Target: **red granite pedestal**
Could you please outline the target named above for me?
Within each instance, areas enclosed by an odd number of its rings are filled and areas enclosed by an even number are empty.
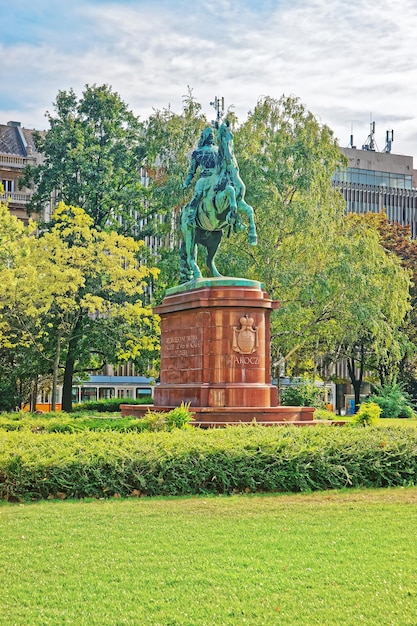
[[[270,373],[270,314],[279,304],[270,300],[259,282],[240,279],[196,279],[191,288],[179,287],[169,290],[161,305],[154,309],[161,319],[161,360],[160,383],[154,389],[154,410],[170,410],[183,402],[189,404],[194,414],[194,423],[203,427],[255,421],[266,424],[285,422],[308,422],[312,420],[314,409],[307,407],[278,407],[277,387],[271,384]],[[142,415],[149,407],[131,406],[122,406],[122,415]]]

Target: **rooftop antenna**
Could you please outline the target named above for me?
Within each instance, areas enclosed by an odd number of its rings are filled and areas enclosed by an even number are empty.
[[[374,151],[375,151],[376,147],[374,135],[375,135],[375,121],[372,121],[372,114],[371,116],[370,129],[370,133],[365,143],[362,147],[363,150]]]
[[[224,114],[224,97],[219,98],[216,96],[213,102],[210,102],[210,105],[213,106],[216,112],[216,123],[218,127],[220,125],[220,121]]]
[[[394,142],[394,131],[392,130],[387,130],[386,133],[386,142],[384,150],[384,152],[389,153],[391,153],[392,145],[393,140]]]
[[[356,149],[356,146],[354,145],[353,130],[353,124],[352,122],[351,127],[350,142],[348,147],[354,149]]]

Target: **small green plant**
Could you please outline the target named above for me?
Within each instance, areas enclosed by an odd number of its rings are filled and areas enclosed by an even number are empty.
[[[315,411],[313,416],[314,420],[336,420],[337,418],[336,414],[334,412],[324,408],[317,408]]]
[[[374,402],[369,402],[361,403],[359,410],[353,417],[352,422],[357,425],[365,426],[376,425],[380,418],[382,410],[380,406]]]
[[[284,388],[281,393],[281,404],[285,406],[311,406],[319,408],[323,408],[322,392],[320,388],[312,382],[304,381],[303,382]]]
[[[170,430],[173,428],[183,428],[187,426],[193,417],[193,413],[189,411],[190,403],[186,403],[182,402],[180,406],[172,410],[167,414],[166,419],[167,425]]]
[[[148,410],[144,417],[140,420],[144,431],[161,431],[166,430],[166,413],[158,411],[154,411]]]
[[[140,421],[143,425],[143,430],[158,431],[171,431],[176,428],[181,429],[187,428],[194,415],[189,410],[189,405],[182,402],[180,406],[175,408],[168,412],[155,411],[149,410]]]
[[[414,416],[414,412],[411,399],[409,395],[401,384],[397,383],[391,383],[376,388],[375,393],[370,396],[369,400],[377,404],[381,407],[381,418],[395,418],[399,417],[404,418],[409,418]]]

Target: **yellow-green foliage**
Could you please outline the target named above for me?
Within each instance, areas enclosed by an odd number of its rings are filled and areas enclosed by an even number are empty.
[[[359,411],[353,416],[352,422],[355,424],[364,426],[375,425],[379,422],[382,410],[380,406],[373,402],[365,402],[360,405]]]
[[[319,409],[316,409],[313,416],[314,420],[336,420],[337,418],[336,414],[334,412],[327,409],[317,408]]]
[[[159,319],[153,315],[151,308],[143,305],[140,298],[147,278],[157,278],[158,270],[140,264],[137,258],[144,243],[122,235],[94,228],[92,219],[82,209],[60,203],[52,216],[51,229],[39,235],[32,223],[27,229],[10,215],[4,205],[0,206],[0,345],[10,348],[17,346],[35,347],[36,356],[56,346],[52,353],[64,352],[80,319],[88,319],[90,326],[96,321],[95,330],[102,333],[102,338],[94,335],[97,345],[90,347],[102,350],[106,348],[112,351],[111,357],[123,361],[136,358],[144,351],[159,351]],[[102,330],[104,321],[118,330],[113,333],[117,337],[107,341],[110,329]],[[53,356],[46,354],[45,359],[53,360]]]

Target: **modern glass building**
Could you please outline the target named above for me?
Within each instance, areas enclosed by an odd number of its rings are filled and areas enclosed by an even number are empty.
[[[347,168],[336,173],[333,182],[334,186],[339,188],[346,202],[346,208],[347,212],[363,213],[372,212],[378,213],[384,211],[389,219],[410,227],[412,237],[417,239],[417,170],[413,170],[413,157],[393,154],[389,152],[378,152],[368,149],[357,149],[353,147],[340,149],[349,162]]]

